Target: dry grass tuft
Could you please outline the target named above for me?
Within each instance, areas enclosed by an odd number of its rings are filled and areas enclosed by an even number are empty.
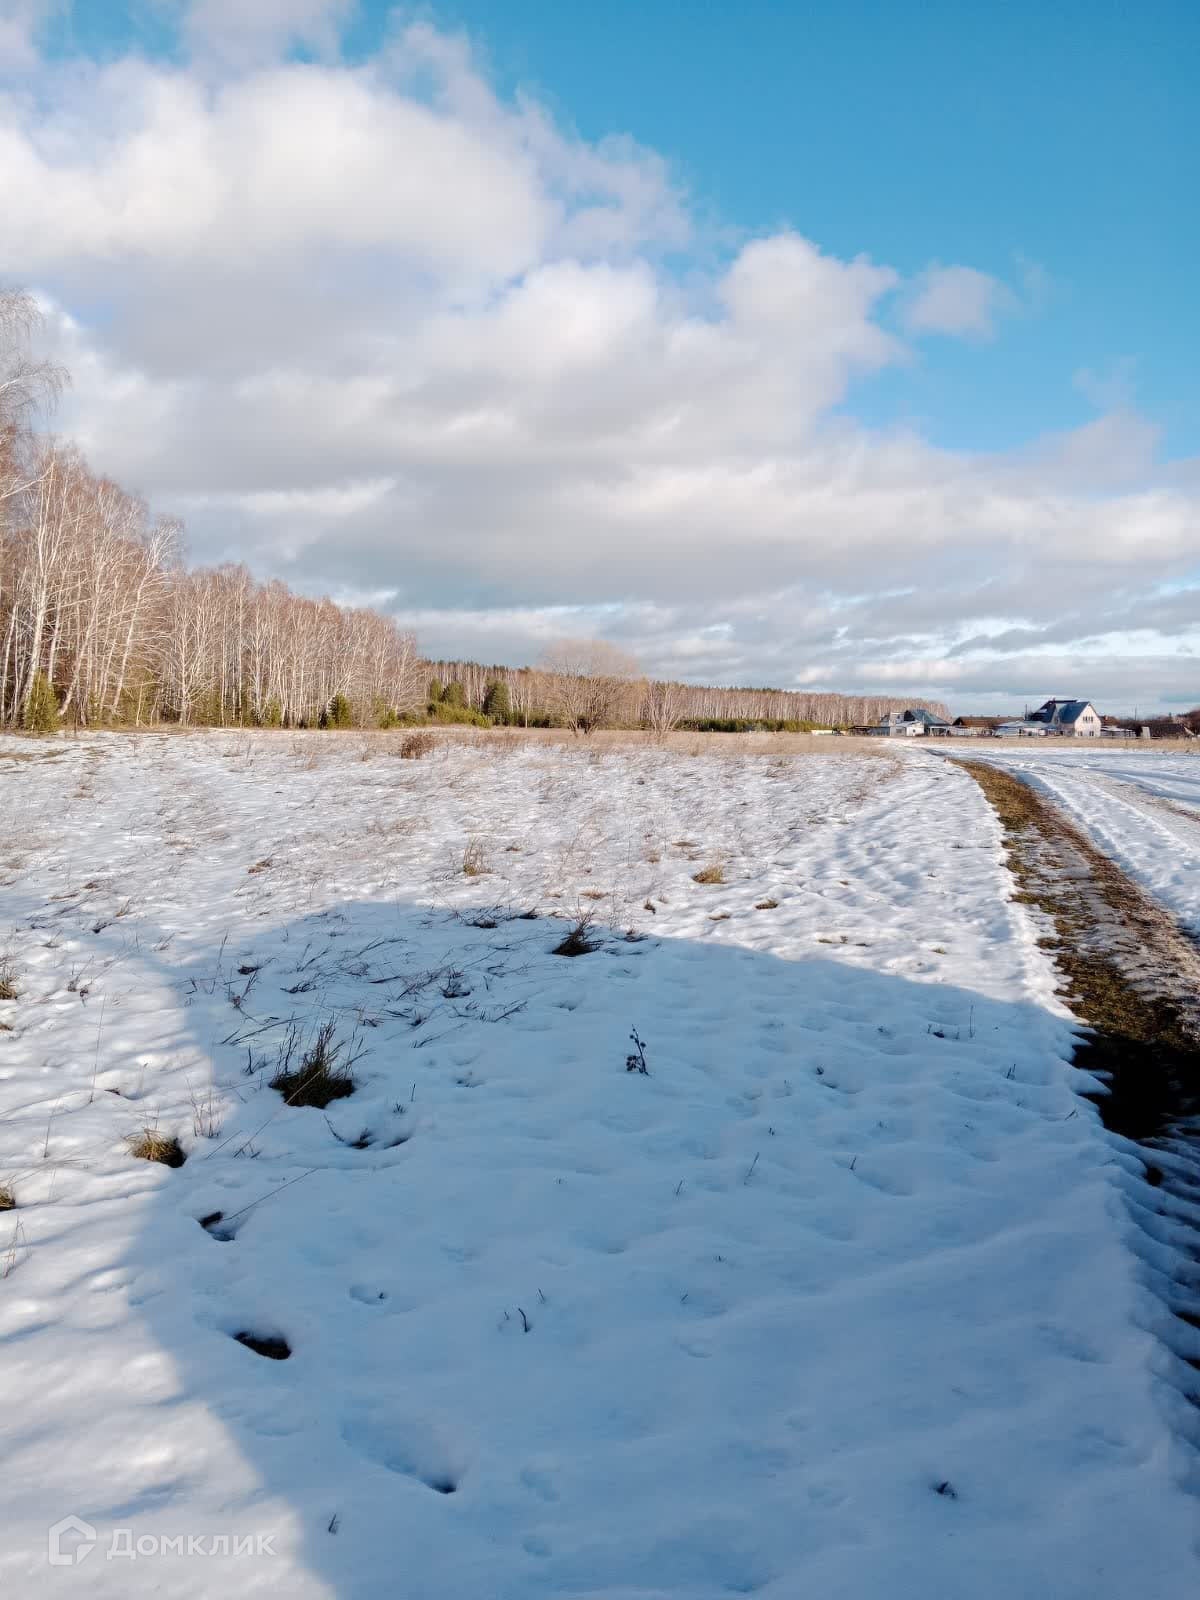
[[[18,992],[15,982],[15,975],[14,970],[8,962],[0,962],[0,1001],[15,1001],[18,997]]]
[[[292,1068],[290,1064],[294,1042],[294,1036],[281,1054],[279,1068],[270,1082],[270,1087],[280,1092],[287,1104],[322,1109],[334,1100],[350,1096],[358,1085],[351,1069],[355,1055],[352,1044],[347,1059],[347,1045],[335,1038],[336,1022],[330,1018],[320,1028],[312,1045],[303,1052],[298,1066]]]
[[[463,874],[470,877],[486,875],[489,869],[487,864],[485,848],[483,841],[477,839],[471,841],[464,852],[461,869]]]
[[[147,1126],[128,1137],[129,1151],[134,1157],[176,1168],[182,1167],[187,1158],[176,1137],[164,1133],[153,1126]]]
[[[249,875],[256,875],[264,872],[270,870],[273,865],[273,858],[268,857],[261,859],[252,865],[247,870]]]
[[[213,1088],[209,1087],[203,1096],[199,1095],[189,1085],[189,1093],[192,1110],[194,1135],[199,1138],[214,1139],[219,1135],[223,1120],[222,1108]]]
[[[551,952],[556,955],[568,957],[577,957],[590,953],[599,948],[599,941],[592,937],[592,920],[594,913],[588,912],[579,916],[561,941]]]
[[[10,1183],[0,1183],[0,1212],[10,1211],[17,1208],[17,1203],[14,1191]]]
[[[723,863],[715,862],[693,874],[693,881],[702,885],[716,885],[726,883]]]
[[[769,910],[776,909],[779,903],[775,898],[767,898],[756,903],[754,909],[759,910]]]

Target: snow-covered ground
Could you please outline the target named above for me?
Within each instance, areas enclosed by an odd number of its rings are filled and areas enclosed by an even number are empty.
[[[1192,933],[1200,937],[1200,751],[1166,755],[1151,751],[1110,748],[1091,750],[1075,746],[1028,751],[982,752],[1026,779],[1030,779],[1072,817],[1103,851],[1143,884]]]
[[[451,742],[420,762],[395,759],[396,739],[214,735],[0,743],[0,796],[8,819],[0,939],[18,995],[0,1017],[0,1168],[19,1204],[0,1218],[0,1435],[4,1465],[0,1585],[10,1595],[403,1597],[408,1600],[761,1596],[831,1600],[1184,1600],[1200,1591],[1191,1418],[1128,1210],[1140,1167],[1074,1093],[1070,1028],[1026,910],[1011,902],[997,823],[970,777],[928,756],[836,753],[791,757]],[[321,1110],[288,1106],[267,1082],[290,1033],[302,1049],[329,1018],[356,1061],[357,1092]],[[131,1156],[126,1139],[148,1125],[179,1137],[188,1161],[176,1170]],[[593,912],[596,950],[573,960],[553,953],[571,916]],[[290,1359],[268,1360],[235,1340],[237,1332],[287,1340]],[[74,1515],[58,1553],[80,1564],[48,1565],[47,1528]],[[636,1028],[649,1073],[625,1070]]]

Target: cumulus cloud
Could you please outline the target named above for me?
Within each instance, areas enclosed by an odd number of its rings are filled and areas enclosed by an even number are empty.
[[[6,174],[0,277],[36,287],[52,309],[51,340],[76,379],[61,419],[100,467],[186,517],[195,560],[241,560],[302,587],[383,602],[416,626],[426,650],[523,661],[564,632],[604,633],[636,651],[651,670],[697,679],[981,695],[1061,692],[1073,648],[1095,696],[1155,676],[1162,694],[1187,694],[1187,616],[1162,598],[1185,589],[1200,563],[1200,472],[1156,466],[1156,430],[1127,405],[1005,457],[945,451],[912,431],[872,431],[852,419],[856,386],[912,361],[915,341],[930,333],[986,336],[1007,302],[998,281],[967,267],[931,267],[914,288],[883,262],[835,257],[789,228],[724,249],[722,239],[697,239],[685,196],[664,161],[625,138],[585,142],[528,97],[499,97],[464,40],[423,24],[398,29],[372,61],[348,66],[336,54],[344,5],[199,2],[186,15],[183,65],[130,57],[105,64],[41,62],[33,91],[0,89],[0,169]],[[1150,631],[1111,642],[1139,609]]]
[[[0,0],[0,72],[25,72],[35,66],[37,59],[37,41],[40,31],[53,15],[61,9],[62,0]]]
[[[341,30],[357,8],[354,0],[193,0],[184,10],[182,25],[183,42],[193,59],[238,67],[275,59],[279,52],[298,45],[328,56],[336,52]]]
[[[1014,302],[1011,292],[996,278],[968,266],[959,265],[939,266],[928,267],[919,277],[904,312],[904,323],[910,333],[934,333],[990,339],[995,335],[997,317]]]

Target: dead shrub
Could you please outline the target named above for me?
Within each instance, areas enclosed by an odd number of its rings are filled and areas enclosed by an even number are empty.
[[[432,733],[422,731],[408,734],[401,741],[397,752],[400,759],[419,760],[429,754],[436,748],[437,740]]]
[[[310,771],[317,770],[321,764],[319,749],[315,740],[300,737],[293,740],[291,746],[291,754],[298,758],[301,770]]]
[[[161,1164],[177,1169],[185,1163],[186,1156],[176,1137],[162,1132],[155,1126],[146,1126],[128,1137],[128,1148],[134,1157]]]

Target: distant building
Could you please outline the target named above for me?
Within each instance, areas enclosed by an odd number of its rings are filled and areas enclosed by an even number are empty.
[[[1053,698],[1048,700],[1036,711],[1030,714],[1028,721],[1044,724],[1047,730],[1063,736],[1088,737],[1100,737],[1103,722],[1091,702],[1073,699]]]
[[[1045,723],[1031,719],[1027,720],[1015,719],[1010,721],[1000,723],[994,730],[997,737],[1045,737],[1049,730]]]
[[[924,708],[913,708],[904,711],[903,720],[908,723],[920,723],[927,735],[944,735],[949,732],[950,724],[945,718],[940,717]]]
[[[889,737],[909,737],[925,735],[925,728],[922,722],[910,719],[906,721],[904,712],[892,711],[885,714],[880,723],[870,728],[869,732],[874,735]]]
[[[885,714],[880,723],[869,730],[872,734],[890,737],[911,737],[929,735],[944,735],[950,731],[950,725],[946,720],[923,708],[911,708],[902,712],[892,711]]]

